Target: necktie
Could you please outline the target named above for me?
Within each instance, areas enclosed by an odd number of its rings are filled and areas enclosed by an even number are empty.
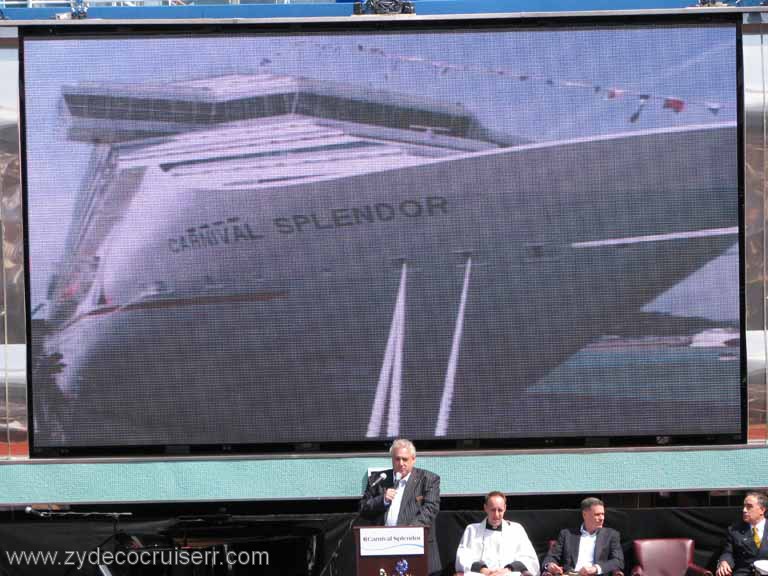
[[[753,536],[753,540],[757,548],[759,549],[761,544],[761,540],[756,526],[752,527]]]

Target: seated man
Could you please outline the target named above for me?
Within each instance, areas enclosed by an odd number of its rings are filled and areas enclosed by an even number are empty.
[[[485,498],[484,510],[487,518],[482,522],[467,525],[456,554],[456,571],[461,572],[476,572],[493,576],[500,576],[518,572],[528,572],[534,576],[538,576],[539,568],[538,557],[523,527],[520,524],[503,519],[506,509],[506,497],[501,492],[495,491],[489,493]]]
[[[564,572],[578,572],[580,576],[591,576],[597,574],[606,574],[623,570],[624,562],[619,533],[615,530],[603,527],[605,511],[603,502],[596,498],[585,498],[581,504],[583,523],[579,529],[561,529],[557,542],[545,557],[543,563],[543,570],[553,575],[558,575]]]
[[[720,556],[715,574],[717,576],[750,576],[753,572],[753,565],[756,560],[768,559],[768,544],[765,535],[765,513],[768,500],[765,494],[760,492],[749,492],[744,499],[742,514],[742,522],[728,527],[726,542],[723,552]]]

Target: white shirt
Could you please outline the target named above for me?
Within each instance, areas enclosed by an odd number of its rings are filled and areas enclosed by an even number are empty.
[[[398,483],[395,485],[396,493],[394,498],[390,504],[386,515],[385,526],[396,526],[403,495],[405,489],[406,483],[410,476],[410,472],[408,475],[400,479]]]
[[[597,534],[597,530],[591,534],[586,531],[582,524],[580,531],[580,539],[578,557],[574,570],[578,571],[585,566],[590,566],[594,564],[594,556]],[[602,571],[598,566],[598,573],[602,573]]]
[[[468,525],[465,530],[457,550],[455,567],[458,572],[469,572],[474,563],[482,561],[492,570],[502,568],[515,561],[522,562],[534,576],[539,575],[539,564],[537,554],[521,524],[504,520],[501,531],[486,529],[486,519],[481,522]]]

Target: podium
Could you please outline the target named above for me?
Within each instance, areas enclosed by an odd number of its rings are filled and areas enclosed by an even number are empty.
[[[355,527],[356,561],[356,576],[428,576],[429,572],[428,553],[428,538],[429,528],[421,526],[404,526],[388,527],[379,526],[375,527]]]

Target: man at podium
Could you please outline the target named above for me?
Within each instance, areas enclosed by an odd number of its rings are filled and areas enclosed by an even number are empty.
[[[430,528],[428,537],[429,569],[430,574],[440,573],[440,559],[433,525],[440,507],[440,477],[434,473],[415,467],[416,449],[411,441],[404,439],[396,439],[391,446],[392,469],[371,475],[360,503],[360,515],[374,524],[388,526],[424,526]]]
[[[459,573],[472,574],[478,573],[490,576],[502,576],[516,573],[537,576],[539,572],[538,556],[522,525],[504,519],[506,508],[506,497],[502,492],[494,491],[485,496],[484,510],[486,517],[482,522],[471,524],[466,527],[456,554],[456,569]]]

